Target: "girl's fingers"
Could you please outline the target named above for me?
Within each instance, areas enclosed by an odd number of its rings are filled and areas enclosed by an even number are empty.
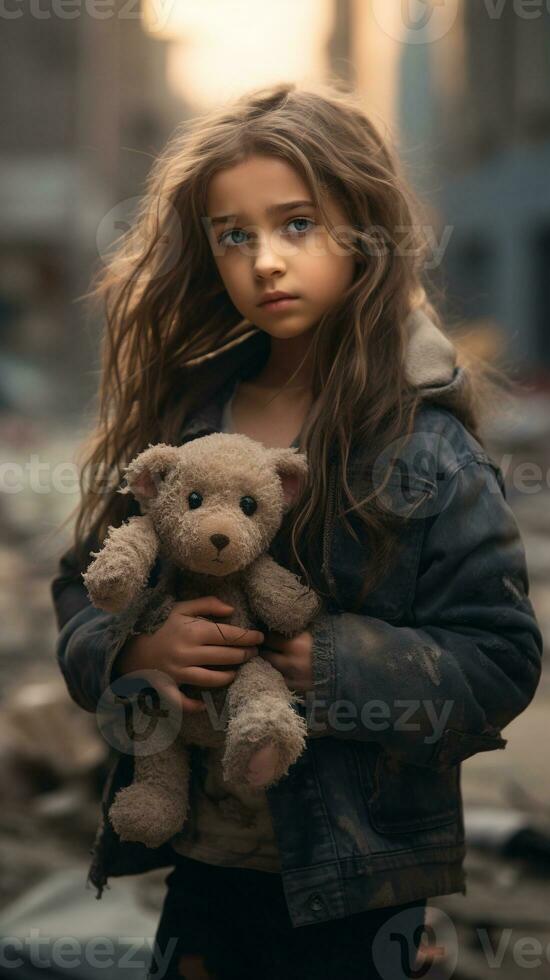
[[[210,645],[240,646],[257,645],[264,643],[264,634],[260,631],[222,623],[213,623],[209,621],[203,621],[203,631],[201,635],[204,637],[203,644]]]
[[[206,704],[201,700],[194,700],[187,695],[180,691],[175,683],[163,683],[156,680],[155,686],[159,694],[175,707],[177,710],[181,710],[186,713],[197,713],[206,709]]]
[[[262,653],[262,657],[267,660],[277,669],[284,674],[288,674],[289,664],[288,656],[268,650],[264,650]]]
[[[261,655],[276,669],[281,673],[287,685],[294,687],[300,684],[301,674],[295,664],[290,661],[287,655],[271,652],[273,651],[263,651]]]
[[[182,692],[178,691],[181,700],[180,705],[185,714],[198,713],[206,710],[206,705],[204,701],[192,699]]]
[[[194,649],[193,654],[197,663],[202,663],[211,665],[228,664],[239,664],[245,662],[250,659],[258,653],[258,647],[254,646],[241,648],[235,647],[227,647],[203,645]]]
[[[232,682],[236,676],[236,671],[213,671],[206,668],[196,667],[188,667],[183,670],[180,683],[190,684],[202,687],[222,687]]]
[[[197,701],[181,691],[177,687],[173,687],[173,694],[167,695],[169,701],[170,699],[176,708],[178,708],[186,714],[190,715],[197,714],[201,711],[206,711],[206,706],[204,701]]]

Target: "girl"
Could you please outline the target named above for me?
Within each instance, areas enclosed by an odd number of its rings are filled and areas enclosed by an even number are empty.
[[[119,839],[105,816],[117,791],[132,779],[131,756],[120,754],[107,783],[90,876],[100,895],[108,877],[172,865],[150,976],[237,978],[409,977],[420,941],[427,897],[465,890],[460,761],[477,752],[505,746],[500,730],[530,704],[540,676],[541,637],[530,602],[524,552],[505,494],[501,471],[485,452],[478,432],[480,375],[459,364],[421,285],[425,247],[409,194],[387,146],[354,97],[334,86],[305,90],[290,84],[250,93],[178,132],[153,168],[135,231],[113,257],[94,292],[105,299],[106,321],[98,423],[81,472],[95,477],[83,491],[73,547],[63,556],[52,589],[60,630],[57,653],[72,698],[91,712],[112,680],[131,674],[161,684],[186,712],[205,709],[182,685],[204,689],[231,684],[242,661],[257,654],[268,659],[297,694],[308,726],[307,750],[281,781],[258,794],[255,805],[226,793],[215,756],[196,752],[189,817],[183,833],[156,850]],[[270,446],[297,446],[309,456],[310,478],[272,545],[271,554],[319,592],[325,605],[308,629],[291,639],[223,624],[231,610],[212,597],[179,602],[163,626],[151,635],[126,632],[118,617],[91,608],[80,575],[109,528],[139,510],[117,491],[124,465],[151,442],[178,443],[218,430],[239,431]],[[106,492],[98,494],[95,479],[107,472]]]

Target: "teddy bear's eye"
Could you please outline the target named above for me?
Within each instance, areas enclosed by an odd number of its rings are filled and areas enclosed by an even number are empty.
[[[243,496],[240,501],[240,506],[243,511],[247,516],[251,516],[255,512],[257,508],[257,502],[250,496]]]
[[[201,494],[194,491],[189,494],[188,499],[190,509],[195,509],[201,506],[203,499]]]

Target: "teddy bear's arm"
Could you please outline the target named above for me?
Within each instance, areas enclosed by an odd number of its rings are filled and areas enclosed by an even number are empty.
[[[151,519],[148,515],[130,517],[127,522],[116,528],[112,526],[108,528],[108,532],[100,551],[89,553],[95,557],[82,577],[92,603],[97,607],[112,613],[122,612],[141,595],[146,587],[150,571],[159,551],[159,540]]]
[[[306,628],[320,609],[320,602],[315,592],[303,585],[295,574],[278,564],[270,555],[264,554],[251,564],[243,574],[248,602],[253,613],[270,629],[289,636]]]

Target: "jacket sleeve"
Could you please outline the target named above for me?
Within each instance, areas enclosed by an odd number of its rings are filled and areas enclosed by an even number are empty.
[[[84,569],[79,566],[76,557],[74,547],[70,547],[59,559],[57,573],[51,583],[50,589],[58,628],[60,631],[65,624],[74,614],[91,605],[81,574]],[[99,543],[96,536],[88,535],[85,545],[86,553],[90,556],[91,550],[99,550]]]
[[[506,500],[503,477],[497,466],[471,457],[449,478],[434,515],[425,519],[411,625],[396,626],[370,616],[345,612],[338,615],[322,614],[312,625],[314,664],[314,689],[306,697],[306,716],[309,734],[375,741],[410,763],[445,769],[480,751],[506,746],[500,731],[526,708],[534,696],[541,673],[542,639],[530,600],[525,554],[516,521]]]
[[[130,634],[128,627],[117,614],[111,614],[96,608],[91,603],[81,576],[82,571],[76,559],[74,549],[70,548],[60,557],[57,576],[51,581],[51,593],[59,632],[56,644],[56,656],[69,693],[73,700],[86,711],[94,712],[101,696],[115,675],[113,671],[116,658]],[[98,540],[89,535],[86,543],[87,553],[100,547]]]

